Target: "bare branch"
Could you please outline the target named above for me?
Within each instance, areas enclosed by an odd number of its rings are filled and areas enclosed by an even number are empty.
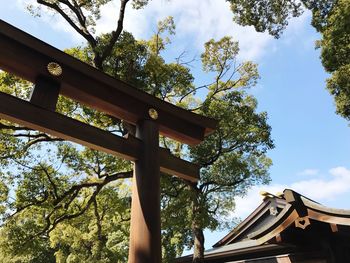
[[[93,48],[96,47],[97,43],[95,39],[89,32],[86,27],[85,23],[81,24],[80,22],[80,27],[72,20],[60,6],[54,3],[47,2],[44,0],[37,0],[37,3],[41,4],[54,10],[60,14],[73,28],[76,31],[83,37],[84,37]],[[73,6],[67,1],[61,0],[60,2],[67,5],[75,14],[79,13],[74,6]],[[77,17],[79,21],[83,18],[77,15]],[[72,7],[73,9],[70,8]],[[84,27],[85,24],[85,29]]]
[[[121,33],[123,29],[123,27],[125,11],[126,6],[129,1],[130,0],[121,0],[121,3],[119,13],[119,17],[116,30],[111,33],[111,39],[110,39],[108,44],[104,49],[102,53],[101,57],[95,57],[95,66],[99,68],[100,69],[102,69],[102,64],[105,59],[111,54],[113,48]]]
[[[53,189],[54,197],[57,198],[58,198],[57,186],[56,185],[52,179],[50,174],[46,168],[47,167],[44,167],[40,162],[39,165],[41,168],[41,169],[45,174]]]

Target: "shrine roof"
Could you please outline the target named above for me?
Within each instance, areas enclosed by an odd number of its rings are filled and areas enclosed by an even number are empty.
[[[268,193],[263,193],[263,202],[245,219],[230,232],[215,244],[212,249],[205,251],[205,262],[227,262],[227,260],[241,260],[256,259],[260,257],[278,256],[287,253],[306,253],[305,248],[310,243],[316,243],[321,237],[341,234],[343,236],[350,237],[350,210],[330,208],[322,205],[290,189],[286,189],[282,194],[275,195]],[[174,262],[191,262],[192,255],[181,257]],[[309,252],[312,254],[312,244]]]
[[[218,247],[244,240],[255,240],[262,244],[276,238],[281,233],[291,225],[298,225],[299,221],[306,220],[312,220],[334,225],[339,225],[350,226],[350,210],[331,208],[322,205],[290,189],[286,189],[282,194],[277,196],[269,193],[266,193],[263,201],[253,212],[234,229],[228,234],[216,243],[213,247]],[[300,227],[304,227],[303,225],[299,225]]]

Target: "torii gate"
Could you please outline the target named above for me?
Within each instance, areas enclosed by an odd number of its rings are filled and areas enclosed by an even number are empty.
[[[159,134],[163,135],[187,144],[194,145],[200,143],[204,137],[213,131],[217,124],[215,120],[195,114],[154,97],[104,73],[39,40],[28,34],[0,20],[0,68],[34,83],[35,87],[29,102],[17,98],[4,93],[0,92],[0,117],[7,120],[68,140],[79,143],[85,146],[121,157],[135,162],[132,192],[131,223],[129,253],[129,263],[161,263],[160,190],[160,171],[172,175],[194,182],[199,179],[199,167],[191,163],[171,155],[169,151],[159,147]],[[63,95],[105,113],[136,125],[136,138],[131,136],[124,138],[70,118],[55,112],[56,105],[59,94]]]

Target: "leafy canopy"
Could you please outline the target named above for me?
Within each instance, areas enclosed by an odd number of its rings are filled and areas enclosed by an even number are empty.
[[[101,6],[109,1],[76,1],[58,0],[54,1],[37,1],[43,6],[49,7],[62,15],[87,41],[88,45],[69,49],[68,53],[157,97],[194,112],[220,119],[219,129],[197,147],[190,147],[166,138],[161,137],[161,145],[169,149],[173,154],[197,163],[202,167],[198,185],[167,176],[162,176],[162,234],[164,262],[171,262],[176,255],[180,255],[185,247],[204,247],[204,241],[201,237],[205,228],[227,227],[231,221],[227,221],[234,208],[234,198],[238,195],[244,195],[250,185],[269,182],[268,169],[272,162],[266,155],[267,151],[274,147],[266,113],[257,113],[257,102],[248,90],[254,87],[259,77],[256,64],[249,61],[243,62],[237,59],[239,48],[238,43],[227,36],[219,40],[209,40],[201,57],[204,72],[212,76],[212,82],[195,86],[190,64],[182,62],[181,56],[168,64],[161,55],[171,44],[170,37],[175,34],[175,25],[171,17],[159,22],[157,30],[151,39],[138,41],[128,32],[122,32],[122,13],[115,31],[96,37],[93,29]],[[0,256],[10,262],[41,262],[45,259],[58,262],[126,262],[127,258],[130,205],[131,164],[116,157],[101,153],[1,120],[0,160],[1,164],[1,229]],[[123,121],[112,118],[61,96],[57,106],[58,112],[116,134],[121,135],[132,132],[133,127]],[[0,90],[27,100],[33,85],[2,72],[0,76]],[[148,1],[134,1],[136,9],[142,7]],[[129,1],[121,1],[121,13]]]
[[[333,8],[324,25],[321,32],[322,34],[322,38],[318,43],[318,47],[321,48],[321,58],[323,65],[328,72],[331,73],[331,77],[327,81],[327,87],[330,92],[335,98],[337,114],[339,114],[348,120],[350,120],[350,2],[345,0],[338,0],[337,5]]]

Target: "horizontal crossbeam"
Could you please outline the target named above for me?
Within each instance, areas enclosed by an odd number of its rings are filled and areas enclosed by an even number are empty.
[[[213,131],[217,125],[217,121],[194,113],[181,108],[159,99],[138,89],[110,76],[83,62],[8,24],[0,19],[0,68],[5,70],[34,83],[38,76],[51,77],[61,84],[61,88],[60,93],[74,100],[115,117],[126,121],[135,124],[139,121],[149,118],[149,109],[155,109],[158,113],[157,123],[159,124],[159,130],[162,135],[192,145],[200,143],[204,137]],[[56,62],[61,68],[62,74],[58,76],[51,76],[47,67],[50,62]]]
[[[37,106],[33,104],[10,95],[0,92],[0,118],[8,120],[32,129],[47,133],[51,135],[83,145],[93,149],[105,152],[111,154],[133,161],[138,160],[141,147],[142,141],[132,136],[125,138],[111,133],[81,122],[58,113]],[[171,175],[175,175],[186,180],[194,182],[198,180],[199,176],[199,167],[196,165],[181,159],[174,156],[165,148],[160,148],[160,171]]]

